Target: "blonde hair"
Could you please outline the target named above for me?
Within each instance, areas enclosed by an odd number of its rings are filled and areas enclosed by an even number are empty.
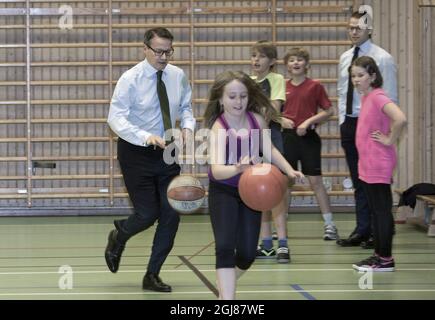
[[[304,59],[308,65],[310,60],[310,56],[309,51],[304,48],[297,47],[290,49],[284,57],[283,60],[285,65],[287,66],[289,59],[293,56]],[[309,68],[307,65],[304,72],[307,73]]]
[[[300,48],[298,47],[290,49],[284,57],[284,62],[286,66],[291,56],[294,56],[302,58],[308,63],[309,63],[310,59],[310,55],[308,51],[304,48]]]

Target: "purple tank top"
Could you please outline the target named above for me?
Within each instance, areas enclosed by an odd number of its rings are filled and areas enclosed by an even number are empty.
[[[247,155],[252,156],[259,155],[259,147],[260,143],[259,139],[260,135],[260,127],[255,117],[251,112],[247,112],[248,120],[250,127],[248,135],[239,136],[234,129],[230,128],[223,114],[220,115],[217,119],[226,131],[226,165],[233,165],[240,161],[241,158]],[[209,166],[208,173],[209,179],[212,181],[230,186],[237,187],[241,174],[239,174],[227,179],[221,180],[215,179]],[[236,139],[237,148],[230,144],[230,143],[230,139]],[[258,134],[254,135],[252,130],[257,130]],[[250,146],[247,148],[242,148],[242,146]]]

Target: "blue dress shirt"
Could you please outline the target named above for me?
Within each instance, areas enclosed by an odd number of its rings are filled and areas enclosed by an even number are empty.
[[[359,46],[360,50],[358,56],[370,56],[375,60],[379,68],[383,78],[383,88],[387,95],[394,103],[398,104],[397,77],[397,68],[393,58],[389,53],[377,45],[373,44],[371,40],[368,40]],[[344,121],[346,114],[346,106],[347,92],[349,76],[348,69],[351,63],[354,50],[355,47],[353,47],[341,55],[338,69],[338,84],[337,88],[338,100],[338,104],[339,124],[341,125]],[[361,103],[360,99],[360,95],[356,89],[354,89],[353,98],[353,112],[352,117],[358,117],[359,115]]]
[[[122,139],[132,144],[140,146],[147,146],[146,141],[152,135],[156,135],[164,138],[164,128],[157,91],[157,70],[149,64],[146,59],[124,72],[119,79],[115,88],[111,103],[107,122],[112,130]],[[195,127],[195,121],[192,110],[191,103],[191,97],[192,93],[191,88],[183,70],[175,66],[168,64],[163,71],[162,79],[165,83],[169,101],[172,126],[174,129],[176,120],[180,120],[181,128],[187,128],[193,131]]]

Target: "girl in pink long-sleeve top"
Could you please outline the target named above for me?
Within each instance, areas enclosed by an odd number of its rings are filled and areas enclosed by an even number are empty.
[[[382,76],[374,59],[364,56],[355,60],[351,67],[351,75],[354,86],[362,96],[362,104],[356,134],[356,144],[359,156],[358,168],[359,178],[363,184],[363,188],[369,203],[369,207],[372,217],[375,248],[374,254],[368,258],[354,264],[353,268],[359,271],[394,271],[395,264],[392,254],[392,241],[394,230],[394,221],[392,213],[392,199],[391,186],[393,173],[397,160],[395,145],[406,122],[406,117],[396,104],[387,96],[382,88],[383,82]]]

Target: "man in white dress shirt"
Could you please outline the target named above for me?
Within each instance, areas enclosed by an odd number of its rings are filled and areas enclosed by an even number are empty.
[[[371,56],[376,62],[384,80],[383,88],[389,97],[397,104],[398,103],[397,80],[397,69],[393,57],[386,51],[372,42],[371,37],[372,30],[371,19],[366,12],[354,12],[351,17],[349,22],[348,29],[349,37],[353,44],[352,48],[343,53],[340,58],[338,74],[338,108],[341,139],[341,143],[345,153],[347,163],[349,168],[354,189],[356,212],[356,226],[354,230],[347,239],[340,239],[336,241],[338,245],[347,247],[360,245],[364,248],[369,249],[373,248],[372,232],[371,227],[371,219],[367,201],[358,178],[358,153],[355,144],[355,136],[357,123],[361,105],[359,95],[349,80],[349,68],[353,60],[361,56]]]
[[[109,127],[118,135],[118,158],[125,184],[135,212],[126,219],[114,221],[115,229],[110,232],[105,253],[106,264],[111,272],[117,272],[123,250],[128,239],[136,234],[149,228],[158,220],[146,274],[143,279],[143,289],[164,292],[171,292],[172,288],[160,279],[159,272],[173,245],[179,223],[179,215],[169,204],[167,198],[167,188],[171,180],[181,172],[178,163],[168,163],[164,161],[164,150],[171,141],[170,129],[174,128],[176,120],[180,119],[183,137],[192,136],[195,124],[191,106],[191,88],[183,70],[168,63],[174,51],[172,46],[173,36],[167,29],[156,27],[145,32],[144,45],[145,59],[124,73],[118,80],[111,102],[108,118]]]

